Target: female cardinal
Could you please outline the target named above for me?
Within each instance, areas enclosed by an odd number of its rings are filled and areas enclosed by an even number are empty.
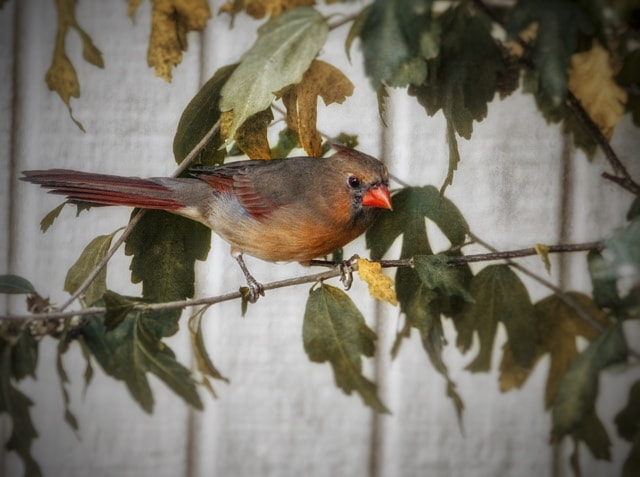
[[[25,171],[22,179],[50,189],[52,193],[65,195],[70,201],[99,205],[115,205],[164,210],[198,221],[210,228],[231,245],[231,252],[245,274],[250,290],[250,300],[254,302],[263,291],[262,286],[249,273],[242,258],[243,252],[267,261],[307,261],[333,252],[362,234],[375,220],[382,209],[391,209],[387,169],[379,160],[355,150],[334,146],[338,153],[326,158],[301,157],[282,159],[241,161],[214,167],[197,167],[190,170],[191,178],[150,178],[124,177],[58,169]]]

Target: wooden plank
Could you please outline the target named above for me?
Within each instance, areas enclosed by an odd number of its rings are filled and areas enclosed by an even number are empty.
[[[75,32],[67,35],[68,56],[75,65],[81,86],[82,98],[71,101],[75,117],[82,122],[87,132],[83,133],[70,121],[65,107],[58,97],[47,89],[43,79],[51,60],[56,15],[53,2],[32,1],[18,2],[18,71],[17,122],[13,131],[16,143],[16,171],[37,168],[63,167],[120,174],[159,175],[168,174],[175,168],[171,144],[180,113],[197,87],[198,51],[198,35],[190,35],[190,50],[169,85],[156,77],[146,64],[146,45],[150,30],[150,2],[141,5],[133,23],[127,16],[127,4],[120,2],[78,2],[77,8],[78,21],[101,50],[105,61],[105,71],[83,62],[80,38]],[[55,341],[46,338],[41,344],[37,381],[24,383],[21,388],[37,402],[31,416],[40,435],[34,444],[34,454],[46,475],[149,475],[168,476],[183,475],[187,466],[184,437],[187,433],[187,406],[154,377],[150,381],[156,398],[155,413],[147,416],[132,399],[124,385],[106,376],[95,365],[96,375],[84,396],[83,359],[77,345],[73,345],[64,361],[70,377],[71,409],[79,419],[80,429],[77,436],[64,424],[61,392],[55,369]],[[46,236],[40,233],[38,223],[60,200],[31,185],[20,182],[16,194],[22,200],[14,232],[16,272],[32,279],[37,288],[60,304],[68,295],[62,291],[66,271],[93,237],[111,232],[127,223],[130,210],[107,209],[93,210],[76,218],[73,209],[64,210]],[[108,285],[121,293],[138,293],[138,287],[129,283],[128,259],[120,252],[110,266]],[[168,341],[183,361],[188,363],[189,353],[188,337],[183,333]],[[14,453],[7,455],[8,475],[20,475],[21,464]],[[24,311],[15,305],[13,312]]]

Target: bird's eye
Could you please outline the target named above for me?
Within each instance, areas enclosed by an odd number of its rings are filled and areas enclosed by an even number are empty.
[[[357,177],[353,176],[349,176],[348,181],[348,185],[352,188],[358,188],[361,184],[361,182]]]

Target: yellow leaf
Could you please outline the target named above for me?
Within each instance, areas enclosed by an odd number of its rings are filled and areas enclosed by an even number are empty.
[[[614,128],[624,113],[627,99],[627,93],[615,83],[614,78],[615,74],[608,51],[602,47],[599,43],[595,42],[591,50],[572,55],[568,81],[569,88],[580,101],[582,105],[607,139],[611,138]]]
[[[206,0],[154,0],[152,11],[152,27],[147,56],[148,65],[155,68],[155,74],[167,81],[171,81],[172,68],[180,63],[182,59],[182,51],[187,49],[187,32],[192,31],[198,31],[203,29],[211,14]],[[138,6],[136,0],[130,0],[130,14]]]
[[[322,139],[316,128],[317,114],[317,100],[320,96],[326,105],[333,103],[341,103],[353,93],[354,86],[351,82],[340,70],[325,62],[318,60],[314,60],[300,82],[286,89],[283,93],[282,99],[287,111],[287,123],[289,128],[297,132],[302,146],[311,157],[318,157],[322,155]]]
[[[388,302],[395,306],[398,304],[395,292],[392,287],[394,283],[393,279],[381,273],[381,264],[376,262],[371,262],[365,259],[358,259],[358,274],[361,280],[365,281],[368,285],[370,295],[376,299]]]
[[[541,258],[545,266],[546,269],[550,274],[551,266],[548,255],[549,253],[549,247],[543,244],[535,244],[534,248],[536,252]]]
[[[80,35],[83,45],[83,55],[85,60],[99,67],[103,68],[103,62],[101,52],[93,43],[90,36],[80,27],[75,16],[75,0],[56,0],[56,5],[58,16],[58,26],[52,62],[45,76],[45,80],[50,90],[57,92],[67,107],[72,120],[84,132],[83,126],[73,116],[70,101],[71,97],[78,98],[80,94],[80,87],[74,66],[66,55],[65,44],[66,35],[70,28],[75,28]]]
[[[315,5],[315,0],[229,0],[219,8],[219,13],[229,13],[232,17],[243,10],[249,15],[257,19],[263,18],[266,14],[272,17],[279,15],[288,9],[299,6],[311,6]]]

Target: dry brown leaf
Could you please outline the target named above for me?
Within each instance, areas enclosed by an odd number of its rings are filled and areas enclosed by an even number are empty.
[[[318,60],[314,60],[310,67],[302,78],[301,82],[286,89],[282,97],[285,106],[287,110],[287,123],[289,128],[297,132],[302,146],[311,157],[318,157],[322,155],[322,139],[316,128],[317,114],[317,98],[321,97],[326,105],[333,103],[341,103],[353,93],[354,86],[348,78],[337,68],[325,62]]]
[[[171,82],[172,68],[180,63],[182,59],[182,51],[187,49],[187,32],[192,31],[198,31],[204,28],[211,14],[206,0],[153,0],[152,17],[152,27],[147,56],[148,65],[155,68],[155,75]],[[137,5],[136,0],[131,0],[130,5],[130,13]]]
[[[381,272],[381,264],[377,262],[371,262],[365,259],[358,259],[358,274],[361,280],[365,281],[368,285],[370,295],[376,299],[388,302],[395,306],[398,304],[396,294],[393,288],[394,280]]]
[[[271,107],[250,117],[237,131],[235,138],[237,146],[251,159],[271,159],[271,151],[268,140],[267,133],[267,129],[273,118]]]
[[[45,76],[45,80],[50,90],[56,91],[67,107],[72,120],[84,132],[83,126],[73,116],[70,101],[71,97],[78,98],[80,94],[80,86],[74,66],[66,55],[65,44],[66,34],[73,27],[80,35],[83,45],[83,56],[86,61],[101,68],[104,66],[101,51],[94,45],[90,36],[80,27],[75,16],[75,0],[56,0],[56,5],[58,16],[58,26],[52,62]]]
[[[249,15],[257,19],[263,18],[266,14],[270,17],[278,16],[288,9],[299,6],[311,6],[315,5],[315,0],[229,0],[219,8],[219,13],[228,13],[233,17],[238,13],[244,10]]]
[[[596,41],[591,50],[572,55],[568,81],[569,88],[579,100],[591,118],[598,126],[605,137],[609,140],[613,133],[613,129],[625,112],[625,106],[627,99],[627,93],[617,85],[614,79],[615,74],[608,51]]]

